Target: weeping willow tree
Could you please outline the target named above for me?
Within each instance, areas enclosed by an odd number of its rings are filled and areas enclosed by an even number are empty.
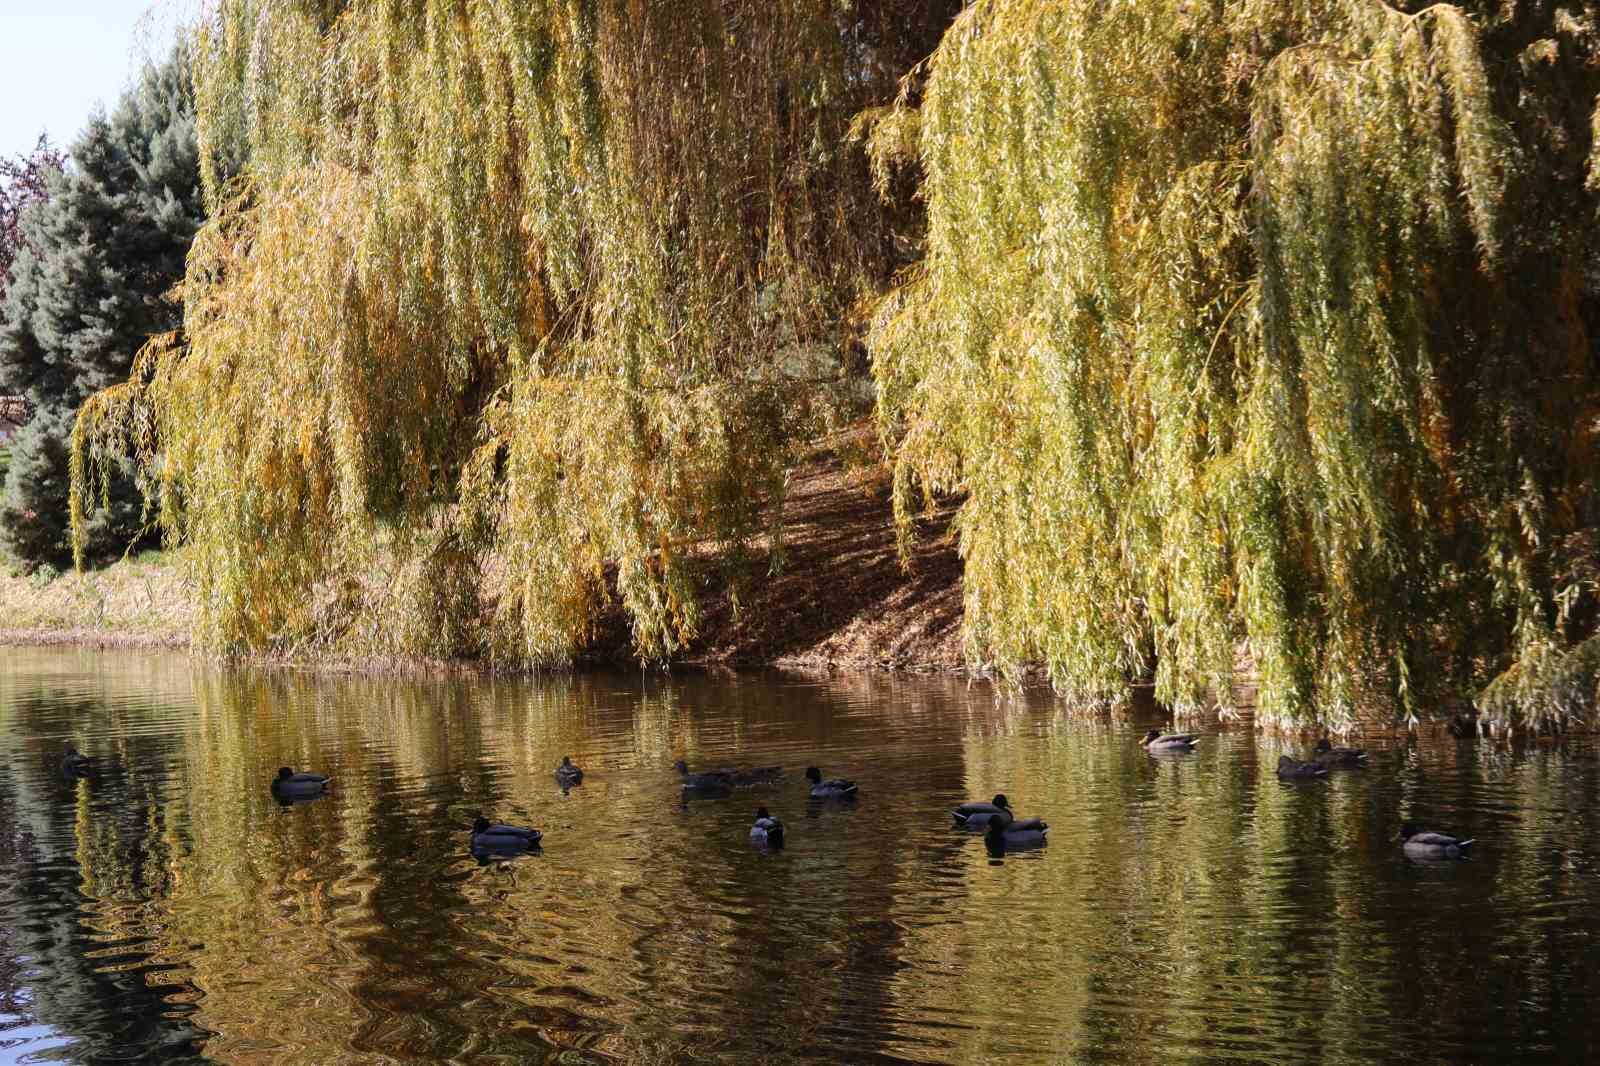
[[[877,198],[866,159],[847,140],[854,115],[895,99],[899,77],[934,46],[960,4],[787,0],[218,0],[195,26],[196,86],[212,220],[195,243],[185,284],[185,335],[152,341],[128,383],[98,396],[79,423],[73,451],[79,515],[91,509],[109,456],[131,449],[157,487],[167,537],[191,546],[204,643],[227,650],[341,643],[407,653],[482,651],[516,664],[564,663],[581,645],[614,588],[645,657],[668,654],[696,632],[696,559],[738,556],[775,529],[794,446],[865,390],[860,303],[902,265],[894,235],[921,215]],[[214,160],[243,157],[249,164],[231,180]]]
[[[928,492],[964,492],[959,519],[970,655],[1002,666],[1040,658],[1063,689],[1084,699],[1117,698],[1130,677],[1153,675],[1158,697],[1182,708],[1229,696],[1241,648],[1255,662],[1261,714],[1280,723],[1343,725],[1372,705],[1416,715],[1467,696],[1497,712],[1556,718],[1595,698],[1596,520],[1595,202],[1584,184],[1596,90],[1594,15],[1515,3],[1396,5],[1360,0],[979,0],[962,13],[929,63],[924,102],[887,113],[870,138],[877,173],[890,177],[910,153],[924,169],[928,254],[880,304],[872,336],[881,426],[896,455],[897,509],[904,520]]]

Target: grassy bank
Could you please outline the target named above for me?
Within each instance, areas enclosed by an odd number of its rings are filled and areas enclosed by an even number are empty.
[[[49,568],[28,576],[0,569],[0,644],[35,644],[74,643],[121,646],[187,646],[194,613],[181,571],[171,553],[147,552],[95,572],[57,574]]]

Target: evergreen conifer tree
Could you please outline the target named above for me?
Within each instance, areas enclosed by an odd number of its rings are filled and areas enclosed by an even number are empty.
[[[69,439],[76,410],[88,395],[126,378],[134,357],[150,336],[179,328],[182,312],[169,293],[182,278],[187,250],[203,218],[193,104],[185,56],[179,51],[158,67],[147,68],[138,86],[126,93],[109,116],[95,115],[70,148],[70,165],[54,179],[49,200],[30,210],[22,223],[28,240],[16,260],[0,326],[0,392],[24,394],[36,412],[34,422],[18,437],[0,501],[0,544],[24,562],[63,565],[72,557],[68,536]],[[102,506],[92,516],[87,556],[101,558],[121,552],[141,530],[140,498],[130,478],[114,478]]]
[[[39,408],[32,419],[11,441],[11,454],[7,472],[7,490],[0,498],[0,534],[7,549],[24,562],[60,565],[70,557],[68,511],[55,502],[67,492],[68,451],[72,420],[61,407]]]

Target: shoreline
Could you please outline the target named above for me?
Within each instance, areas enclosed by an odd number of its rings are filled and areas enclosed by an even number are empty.
[[[498,666],[480,658],[433,659],[411,656],[342,654],[334,653],[319,655],[270,654],[226,655],[198,651],[187,637],[77,626],[60,628],[39,626],[0,628],[0,648],[80,648],[100,650],[180,652],[208,663],[341,674],[466,673],[494,676],[530,677],[545,673],[595,673],[624,670],[648,672],[668,676],[680,673],[704,674],[773,671],[802,675],[877,674],[890,676],[959,678],[966,681],[1001,683],[997,675],[941,664],[888,665],[847,659],[785,658],[769,661],[693,656],[652,664],[586,656],[565,670]],[[1047,683],[1027,670],[1022,683],[1024,688],[1047,687]]]
[[[0,627],[0,648],[72,648],[105,651],[153,651],[182,653],[209,665],[342,676],[397,677],[457,676],[532,678],[544,673],[581,675],[641,669],[637,659],[625,662],[588,656],[563,671],[499,667],[479,658],[437,659],[389,655],[214,655],[196,651],[188,638],[152,633],[129,633],[89,627]],[[772,672],[815,678],[842,676],[953,679],[1007,689],[1008,683],[997,675],[939,663],[892,665],[860,660],[787,657],[769,661],[689,657],[643,667],[656,677]],[[1321,726],[1286,728],[1260,722],[1250,708],[1225,718],[1213,708],[1176,717],[1153,700],[1150,683],[1129,683],[1126,701],[1116,709],[1102,706],[1061,709],[1066,714],[1121,717],[1131,711],[1137,720],[1166,719],[1176,729],[1203,727],[1216,731],[1246,730],[1259,737],[1303,738],[1327,734]],[[1342,737],[1360,740],[1454,737],[1500,744],[1554,740],[1569,735],[1594,735],[1600,728],[1574,728],[1556,731],[1520,728],[1493,733],[1461,732],[1465,719],[1458,713],[1414,723],[1369,721]],[[1020,692],[1052,691],[1041,670],[1030,667],[1022,671],[1016,686]]]
[[[35,626],[34,627],[0,628],[0,647],[61,647],[65,646],[123,650],[139,650],[190,651],[192,643],[188,638],[152,633],[133,633],[89,627],[73,627],[59,628]]]
[[[575,658],[570,671],[644,670],[662,675],[771,670],[810,676],[857,674],[960,679],[1006,687],[1006,679],[968,664],[963,647],[962,565],[951,527],[959,501],[942,500],[919,517],[910,553],[902,560],[886,474],[881,464],[849,458],[863,452],[864,432],[857,429],[792,471],[784,511],[784,567],[775,574],[752,567],[738,583],[712,565],[699,580],[702,615],[698,636],[666,662],[643,666],[633,653],[629,621],[615,601],[603,612],[590,643]],[[23,623],[0,625],[0,646],[180,651],[210,662],[332,674],[534,676],[546,670],[500,667],[481,657],[438,659],[324,649],[231,656],[206,653],[190,641],[195,612],[177,559],[153,551],[92,573],[66,573],[45,584],[0,573],[0,614]],[[1247,662],[1236,674],[1241,711],[1223,723],[1215,709],[1164,717],[1175,723],[1237,724],[1262,733],[1312,733],[1316,728],[1287,730],[1256,719]],[[1451,728],[1476,733],[1478,715],[1461,707],[1414,726],[1373,715],[1348,736],[1392,736]],[[1016,682],[1022,689],[1049,689],[1044,672],[1036,665],[1019,670]],[[1126,703],[1156,709],[1147,686],[1129,684]]]

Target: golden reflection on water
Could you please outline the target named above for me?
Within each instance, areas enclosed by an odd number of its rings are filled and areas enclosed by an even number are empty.
[[[1150,760],[1134,742],[1147,717],[1074,716],[1043,695],[998,698],[984,685],[873,676],[804,680],[774,676],[376,679],[214,668],[170,656],[8,649],[0,666],[0,871],[0,1056],[255,1062],[565,1061],[1133,1062],[1206,1061],[1577,1061],[1592,1051],[1587,1015],[1597,984],[1593,745],[1576,741],[1507,751],[1451,741],[1374,749],[1371,770],[1290,786],[1272,775],[1283,742],[1212,730],[1195,756]],[[1053,826],[1049,848],[992,862],[977,837],[948,829],[947,807],[1000,791]],[[790,776],[776,788],[684,804],[671,763],[696,765],[785,763]],[[1476,861],[1433,868],[1406,863],[1391,837],[1404,816],[1479,835]],[[465,845],[478,812],[545,830],[543,854],[479,865]],[[281,807],[266,786],[279,764],[333,774],[331,795]],[[810,805],[800,773],[809,762],[862,782],[860,803]],[[749,847],[746,830],[757,802],[789,823],[789,847],[774,855]],[[56,762],[69,739],[102,761],[95,779],[63,779]],[[563,794],[551,773],[563,754],[587,769],[584,785]]]

